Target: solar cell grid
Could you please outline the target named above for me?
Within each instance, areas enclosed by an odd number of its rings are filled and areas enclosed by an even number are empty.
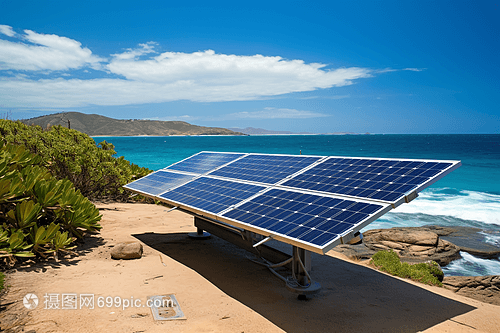
[[[157,195],[166,191],[171,188],[175,187],[188,182],[195,177],[191,175],[178,174],[174,173],[160,170],[146,176],[127,185],[126,187],[133,190],[140,191],[147,194],[153,195]]]
[[[298,188],[359,197],[394,202],[452,165],[452,163],[416,161],[386,160],[339,158],[331,158],[323,162],[285,182],[283,185]]]
[[[404,195],[413,191],[419,191],[458,166],[460,162],[339,157],[326,157],[202,152],[125,186],[129,189],[152,196],[169,203],[178,205],[195,214],[205,215],[202,211],[211,213],[213,218],[258,232],[281,236],[280,240],[318,252],[323,253],[339,242],[339,237],[357,230],[389,210],[391,204],[399,204]],[[253,181],[262,185],[252,185]],[[351,196],[349,198],[337,194]]]
[[[245,154],[225,153],[219,153],[203,152],[205,153],[200,153],[171,166],[170,166],[165,169],[171,169],[180,171],[189,172],[200,174],[203,174],[223,165],[232,161],[244,155]]]
[[[277,189],[272,189],[233,209],[223,214],[224,217],[239,221],[267,230],[274,234],[285,235],[320,247],[336,239],[342,234],[365,220],[371,215],[383,209],[383,205],[374,204],[321,196]]]
[[[263,155],[256,154],[249,155],[211,173],[211,175],[236,179],[258,182],[269,184],[274,184],[312,164],[320,159],[320,157],[279,156],[277,155]]]
[[[227,208],[244,200],[264,189],[264,187],[254,185],[202,177],[161,195],[161,198],[176,202],[181,204],[191,206],[215,214],[219,213]]]

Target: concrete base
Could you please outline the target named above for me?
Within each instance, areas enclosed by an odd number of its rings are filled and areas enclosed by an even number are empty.
[[[211,234],[207,232],[204,232],[203,229],[199,228],[198,228],[197,232],[190,233],[187,235],[191,238],[201,240],[207,239],[211,237]]]

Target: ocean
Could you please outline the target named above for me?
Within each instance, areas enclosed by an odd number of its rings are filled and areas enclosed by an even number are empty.
[[[461,160],[462,166],[420,193],[418,198],[410,204],[404,204],[375,221],[361,231],[378,228],[404,227],[432,225],[449,226],[468,226],[482,229],[483,241],[500,247],[500,135],[274,135],[272,136],[209,136],[131,137],[94,137],[97,143],[105,140],[114,144],[118,156],[123,156],[132,163],[155,170],[162,168],[201,151],[217,151],[317,155],[368,157],[409,158],[455,160]],[[500,259],[485,259],[477,258],[467,253],[461,253],[463,257],[442,268],[446,275],[478,276],[483,275],[500,275]]]

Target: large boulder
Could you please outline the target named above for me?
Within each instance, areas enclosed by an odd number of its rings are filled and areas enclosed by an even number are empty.
[[[364,233],[363,243],[354,245],[346,244],[337,246],[334,250],[342,253],[349,257],[361,259],[369,259],[376,251],[393,249],[400,255],[402,260],[412,263],[433,260],[437,262],[442,266],[446,265],[451,261],[460,258],[459,251],[464,251],[476,256],[484,258],[492,259],[500,257],[500,247],[487,243],[487,233],[477,228],[453,226],[449,227],[433,226],[425,226],[423,227],[410,227],[372,230]]]
[[[444,266],[453,260],[460,258],[459,252],[460,248],[451,243],[440,238],[437,233],[425,230],[414,230],[414,228],[393,228],[389,229],[377,229],[368,231],[363,234],[363,243],[367,249],[375,252],[382,250],[394,250],[400,257],[402,261],[413,263],[430,261],[436,261],[439,265]],[[361,249],[357,249],[364,255],[369,254]],[[346,248],[341,251],[346,253]]]
[[[489,276],[479,276],[475,277],[471,276],[453,276],[445,277],[443,281],[443,286],[448,289],[452,290],[458,294],[468,297],[476,299],[482,302],[498,305],[500,305],[500,275],[491,275]]]
[[[143,245],[139,242],[129,241],[131,242],[124,242],[116,244],[113,248],[111,252],[111,257],[114,259],[138,259],[142,257],[143,251]]]
[[[487,243],[488,232],[478,228],[458,226],[449,227],[431,226],[427,226],[425,227],[419,227],[413,229],[431,231],[437,233],[440,237],[440,239],[447,240],[460,248],[460,250],[482,258],[491,259],[500,258],[500,247]]]
[[[372,250],[362,243],[360,244],[351,245],[349,244],[344,244],[336,246],[333,250],[335,251],[343,254],[349,258],[353,259],[362,260],[371,259],[371,258],[377,251]]]
[[[401,260],[412,263],[417,262],[422,262],[431,260],[436,262],[442,266],[446,265],[453,260],[460,258],[459,247],[447,241],[443,240],[434,232],[421,230],[415,230],[411,228],[393,228],[389,229],[378,229],[365,232],[363,240],[365,245],[369,248],[375,251],[392,249],[400,256]]]

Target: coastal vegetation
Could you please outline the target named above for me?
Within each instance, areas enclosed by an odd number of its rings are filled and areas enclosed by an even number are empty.
[[[97,208],[67,179],[55,179],[44,166],[42,158],[29,152],[22,145],[3,144],[0,150],[0,258],[4,258],[7,265],[12,266],[18,257],[46,257],[50,254],[56,255],[60,252],[68,253],[75,247],[70,244],[77,238],[81,238],[85,231],[93,232],[102,228],[98,223],[101,217]]]
[[[444,276],[437,263],[433,261],[429,263],[420,263],[411,265],[401,261],[397,253],[392,250],[388,251],[380,251],[374,254],[370,262],[372,264],[377,268],[392,275],[404,278],[408,278],[412,280],[431,285],[442,286],[442,280]]]
[[[58,125],[44,129],[39,126],[29,126],[19,121],[0,120],[0,133],[5,143],[25,146],[27,150],[41,158],[39,164],[44,166],[56,179],[68,179],[83,195],[91,200],[127,200],[130,194],[124,191],[122,186],[151,172],[151,170],[130,163],[122,157],[113,157],[116,153],[112,144],[104,141],[96,145],[93,139],[84,133]]]
[[[54,126],[44,130],[38,126],[28,126],[18,121],[0,120],[0,133],[2,137],[0,144],[0,256],[4,265],[12,267],[19,258],[43,258],[60,253],[72,253],[75,240],[83,237],[87,233],[98,232],[101,228],[99,211],[90,200],[105,200],[124,201],[129,200],[129,194],[122,189],[123,185],[148,174],[151,170],[130,163],[122,157],[116,158],[113,145],[104,141],[98,144],[86,134],[60,126]]]

